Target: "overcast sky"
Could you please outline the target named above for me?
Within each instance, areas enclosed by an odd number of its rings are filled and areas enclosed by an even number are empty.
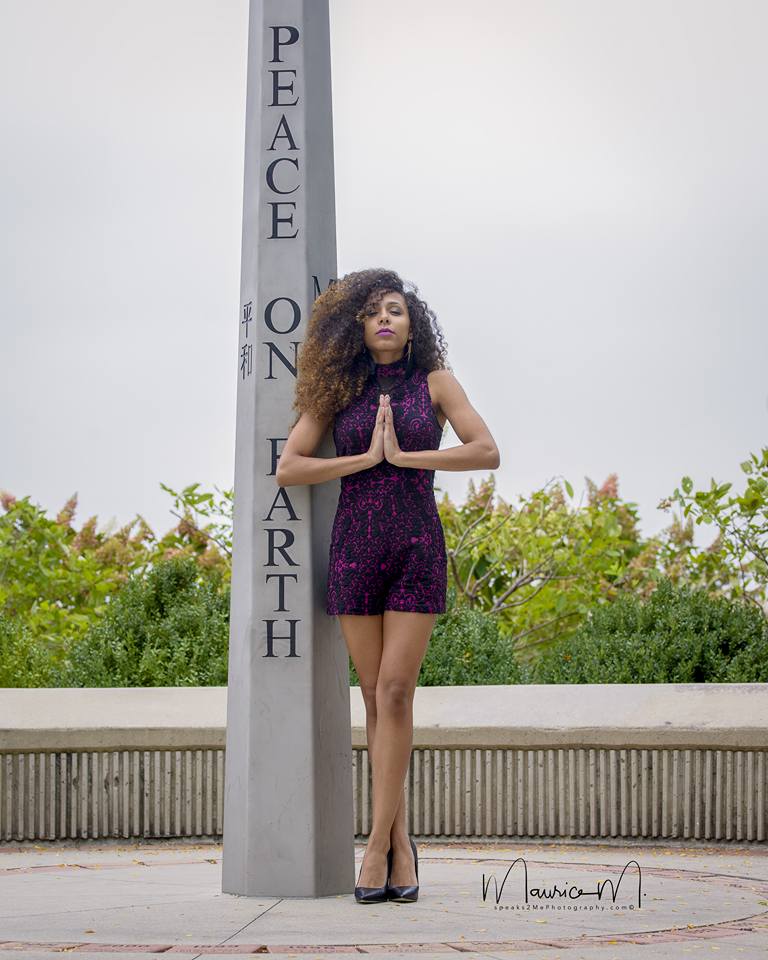
[[[454,371],[502,451],[497,488],[511,502],[561,474],[586,498],[584,476],[599,484],[616,471],[621,495],[639,504],[643,533],[654,534],[670,521],[656,506],[688,473],[702,486],[713,476],[743,485],[738,464],[768,441],[768,335],[766,282],[768,141],[764,103],[768,6],[761,0],[605,2],[532,0],[330,0],[339,275],[368,266],[392,267],[417,285],[444,328]],[[159,535],[172,526],[171,501],[158,484],[231,487],[233,480],[248,0],[67,0],[0,0],[0,214],[3,226],[0,265],[0,489],[29,496],[53,515],[74,491],[79,495],[78,525],[92,514],[122,524],[140,512]],[[435,485],[462,499],[471,473],[437,472]]]

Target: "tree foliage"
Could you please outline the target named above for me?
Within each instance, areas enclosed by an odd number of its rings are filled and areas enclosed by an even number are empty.
[[[478,485],[470,482],[464,503],[454,504],[446,494],[438,504],[445,534],[449,565],[449,609],[438,618],[421,674],[422,683],[517,683],[546,668],[550,677],[608,676],[762,676],[759,658],[766,654],[759,638],[739,646],[768,616],[768,447],[740,464],[747,483],[741,495],[713,477],[707,489],[696,490],[689,476],[658,507],[679,510],[665,530],[650,539],[640,534],[637,504],[621,499],[615,473],[599,487],[586,477],[587,503],[575,503],[571,483],[559,477],[512,504],[497,495],[493,474]],[[77,495],[72,496],[53,519],[26,498],[0,493],[0,681],[6,686],[225,683],[231,567],[233,491],[205,492],[196,482],[179,491],[160,485],[172,498],[176,524],[158,538],[140,515],[121,527],[99,529],[95,515],[76,528]],[[665,611],[675,610],[674,629],[658,627],[659,642],[677,658],[678,668],[659,649],[645,674],[635,666],[648,658],[642,650],[626,661],[631,645],[624,622],[643,638],[644,616],[658,616],[662,599]],[[706,598],[737,604],[718,615],[720,626],[708,635]],[[694,544],[694,524],[715,524],[718,536],[705,548]],[[679,602],[657,591],[661,584],[697,591]],[[710,637],[696,653],[690,621]],[[594,624],[602,624],[600,636],[616,635],[603,657]],[[647,614],[633,605],[652,601]]]
[[[532,667],[531,681],[538,683],[655,683],[768,682],[768,622],[758,609],[739,601],[710,595],[706,590],[685,585],[675,585],[665,577],[648,599],[626,593],[607,605],[595,608],[576,632],[543,653]]]

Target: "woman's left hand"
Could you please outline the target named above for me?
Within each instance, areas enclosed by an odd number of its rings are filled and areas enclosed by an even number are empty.
[[[393,414],[390,402],[388,396],[384,395],[382,402],[385,408],[384,431],[384,458],[394,465],[398,465],[398,461],[402,453],[394,427]]]

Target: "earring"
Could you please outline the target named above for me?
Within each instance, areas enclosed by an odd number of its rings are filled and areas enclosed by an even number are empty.
[[[412,338],[409,338],[408,343],[407,360],[409,361],[411,360],[412,348]]]

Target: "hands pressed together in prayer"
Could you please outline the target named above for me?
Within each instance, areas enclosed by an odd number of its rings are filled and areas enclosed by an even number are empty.
[[[378,408],[371,442],[368,453],[371,459],[371,465],[374,465],[385,459],[394,465],[399,465],[402,452],[394,429],[393,414],[390,402],[389,394],[380,394]]]

